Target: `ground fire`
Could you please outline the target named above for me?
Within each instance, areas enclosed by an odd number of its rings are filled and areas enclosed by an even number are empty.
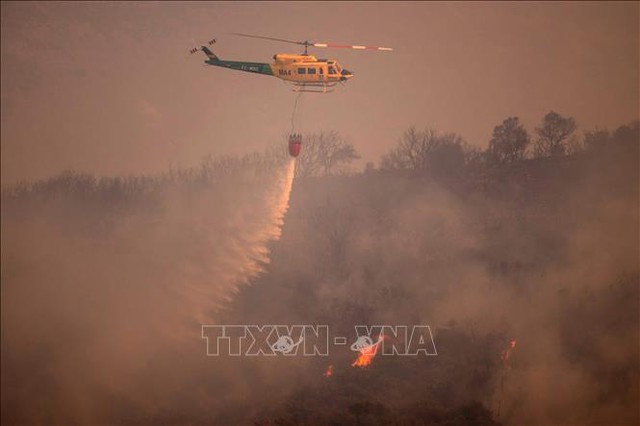
[[[331,377],[333,374],[333,365],[329,365],[326,370],[323,374],[324,377]]]
[[[376,343],[366,346],[359,350],[360,353],[357,359],[352,363],[352,367],[361,367],[361,368],[369,366],[372,362],[378,351],[378,348],[384,339],[384,335],[380,335]]]

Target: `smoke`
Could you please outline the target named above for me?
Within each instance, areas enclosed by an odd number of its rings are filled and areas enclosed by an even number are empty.
[[[295,174],[296,161],[295,158],[289,158],[286,169],[278,178],[276,187],[277,189],[270,194],[267,200],[267,207],[270,213],[268,220],[263,233],[256,233],[258,241],[275,241],[279,240],[282,233],[282,227],[284,224],[284,217],[289,207],[289,200],[291,193],[291,188],[293,185],[293,178]],[[251,257],[256,258],[261,264],[269,263],[268,250],[265,244],[258,243],[254,246],[259,249]]]
[[[637,147],[608,157],[600,154],[525,162],[505,176],[443,181],[379,172],[298,180],[289,212],[294,160],[273,169],[220,161],[203,184],[197,177],[134,196],[127,203],[103,190],[94,206],[91,197],[69,197],[50,184],[46,200],[33,194],[23,202],[3,203],[2,229],[3,419],[15,423],[101,423],[244,424],[260,419],[291,419],[291,424],[353,420],[350,409],[354,403],[381,402],[392,419],[406,414],[407,423],[441,407],[450,411],[470,401],[479,401],[505,424],[637,424],[638,379],[638,178]],[[205,357],[200,323],[247,324],[329,324],[333,336],[351,336],[355,324],[426,324],[432,326],[438,357],[378,357],[369,367],[353,369],[354,352],[337,350],[330,358],[288,357]],[[501,354],[512,339],[517,340],[505,375]],[[322,374],[332,365],[330,380]]]
[[[120,195],[107,202],[109,191],[98,191],[97,205],[92,205],[91,193],[74,192],[71,184],[59,192],[61,199],[53,195],[55,186],[66,179],[51,180],[35,206],[19,200],[3,203],[2,230],[2,356],[3,420],[15,423],[111,423],[110,416],[140,418],[157,415],[172,403],[176,386],[192,386],[202,363],[200,324],[214,323],[217,312],[224,308],[239,288],[255,279],[269,264],[270,244],[280,238],[293,181],[295,162],[294,158],[274,170],[244,170],[242,161],[230,162],[228,169],[205,184],[183,183],[178,179],[151,196],[136,193],[145,202],[127,204]],[[82,181],[72,175],[70,182]]]
[[[301,320],[330,324],[337,335],[348,335],[354,324],[428,324],[434,327],[438,356],[412,365],[411,377],[401,377],[402,359],[389,360],[375,372],[399,387],[402,398],[382,386],[368,397],[396,408],[420,398],[438,400],[451,407],[476,399],[497,414],[497,398],[502,399],[498,420],[506,424],[637,424],[638,416],[638,228],[638,171],[636,143],[615,155],[592,154],[571,158],[526,163],[505,180],[439,184],[429,180],[374,173],[362,176],[301,182],[287,220],[287,234],[273,259],[274,269],[236,303],[236,318],[243,318],[259,300],[271,300],[259,308],[260,317],[292,322]],[[500,354],[513,338],[519,343],[512,355],[510,371],[499,396],[501,372]],[[338,368],[353,360],[331,359],[335,381],[346,374]],[[312,413],[333,410],[342,400],[332,395],[332,402]],[[454,339],[456,335],[468,336],[467,347]],[[299,282],[295,290],[283,289],[281,284]],[[414,377],[429,377],[423,386]],[[318,401],[327,396],[318,391]],[[349,411],[347,403],[339,413]],[[375,388],[373,381],[363,386]],[[304,418],[291,418],[294,424]]]

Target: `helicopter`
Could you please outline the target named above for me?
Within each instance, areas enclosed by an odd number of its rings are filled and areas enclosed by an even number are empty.
[[[274,63],[265,63],[222,60],[210,50],[207,46],[191,49],[190,53],[202,52],[208,57],[204,64],[276,77],[293,85],[293,91],[298,92],[325,93],[332,92],[334,87],[339,83],[345,83],[355,75],[350,71],[344,68],[334,59],[319,59],[307,53],[309,47],[354,49],[359,50],[392,51],[392,48],[387,47],[352,45],[343,45],[292,40],[238,33],[230,33],[233,35],[282,42],[304,46],[304,52],[300,54],[292,54],[278,53],[273,56]],[[216,38],[208,42],[209,46],[216,44]]]

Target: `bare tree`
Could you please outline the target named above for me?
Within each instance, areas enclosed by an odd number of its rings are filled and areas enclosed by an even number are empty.
[[[489,145],[488,154],[490,160],[497,163],[506,164],[523,159],[530,141],[529,135],[524,127],[519,121],[518,117],[509,117],[503,121],[501,125],[496,126],[493,131],[493,135]]]
[[[419,131],[413,126],[404,132],[396,147],[381,158],[381,168],[386,169],[398,169],[419,170],[424,168],[428,155],[440,142],[435,131],[431,129],[427,129],[423,131]]]
[[[456,173],[464,167],[466,160],[466,151],[471,152],[461,137],[453,133],[439,135],[434,129],[427,129],[423,131],[417,131],[414,127],[410,127],[403,135],[395,148],[381,158],[381,168],[389,170],[409,170],[416,173],[429,173],[438,175]]]
[[[566,118],[551,110],[543,119],[542,125],[534,130],[538,137],[534,149],[535,157],[556,156],[565,155],[572,137],[576,129],[576,125],[575,120],[571,117]]]
[[[302,177],[311,177],[324,176],[348,172],[352,162],[360,157],[352,144],[346,141],[335,131],[305,135],[302,141],[302,149],[297,160],[296,175]]]
[[[484,170],[487,160],[487,153],[483,150],[476,146],[465,143],[461,146],[463,147],[465,163],[465,168],[467,172],[472,174],[476,174]]]

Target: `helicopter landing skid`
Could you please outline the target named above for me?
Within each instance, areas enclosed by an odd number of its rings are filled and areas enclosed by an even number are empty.
[[[318,93],[329,93],[333,92],[333,89],[336,85],[336,83],[302,83],[294,82],[292,90],[295,92]]]

